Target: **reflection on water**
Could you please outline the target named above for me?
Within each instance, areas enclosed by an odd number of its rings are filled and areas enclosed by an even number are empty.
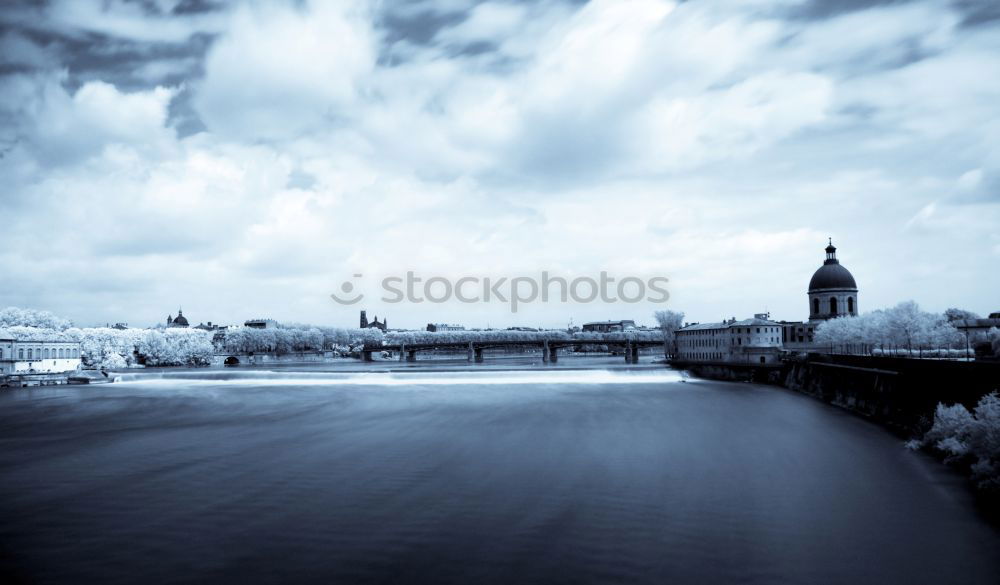
[[[123,375],[123,384],[15,390],[0,394],[0,581],[75,583],[193,582],[454,583],[1000,583],[999,537],[975,515],[961,480],[870,424],[799,395],[763,386],[690,380],[661,369],[643,367],[617,370],[536,369],[390,372],[222,370]]]

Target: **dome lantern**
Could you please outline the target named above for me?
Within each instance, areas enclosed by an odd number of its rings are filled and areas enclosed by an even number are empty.
[[[836,256],[836,248],[830,238],[825,249],[826,255],[824,262],[814,273],[809,283],[808,295],[810,307],[810,320],[815,321],[844,316],[854,316],[858,314],[858,288],[852,273],[840,263]]]
[[[832,243],[832,237],[830,237],[828,246],[825,249],[826,253],[826,257],[825,264],[838,263],[840,262],[836,258],[836,247]]]

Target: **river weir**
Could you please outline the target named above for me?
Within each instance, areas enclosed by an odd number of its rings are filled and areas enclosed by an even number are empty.
[[[771,386],[695,379],[652,365],[627,367],[583,360],[584,368],[427,368],[410,371],[324,371],[320,366],[280,370],[194,370],[122,374],[116,384],[15,389],[0,394],[0,516],[0,570],[7,581],[46,583],[273,583],[286,582],[347,583],[995,583],[1000,581],[1000,537],[977,513],[963,479],[877,426],[802,394]]]

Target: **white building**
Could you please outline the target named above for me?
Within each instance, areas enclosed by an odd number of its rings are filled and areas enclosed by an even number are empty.
[[[76,342],[60,341],[19,341],[9,338],[0,338],[0,374],[35,373],[57,373],[75,370],[81,365],[80,343]]]
[[[636,323],[632,320],[620,320],[618,321],[612,321],[590,322],[582,324],[582,332],[617,332],[628,331],[636,329]]]
[[[688,324],[676,331],[677,359],[684,362],[714,362],[740,364],[770,364],[778,361],[782,347],[782,324],[768,320],[766,314],[758,314],[753,318],[740,321],[732,319],[721,322]]]

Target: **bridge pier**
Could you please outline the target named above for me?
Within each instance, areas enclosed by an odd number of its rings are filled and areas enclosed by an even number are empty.
[[[631,364],[638,363],[639,359],[639,347],[637,344],[627,343],[625,347],[625,363]]]
[[[417,361],[416,358],[416,350],[407,350],[406,355],[406,361],[409,362],[413,362]]]
[[[549,363],[549,358],[550,348],[547,340],[543,340],[542,351],[542,359],[543,363]]]
[[[474,351],[474,361],[477,363],[481,363],[484,361],[483,352],[483,348],[477,347]]]
[[[404,356],[406,352],[406,348],[405,344],[401,344],[399,354],[398,360],[402,362],[405,358]]]
[[[363,353],[363,360],[366,362],[371,362],[373,361],[372,352],[371,350],[363,350],[362,355]]]
[[[558,360],[558,347],[550,347],[548,351],[549,351],[549,363],[556,363]]]
[[[469,342],[468,345],[467,361],[471,363],[474,359],[474,346],[473,342]]]

